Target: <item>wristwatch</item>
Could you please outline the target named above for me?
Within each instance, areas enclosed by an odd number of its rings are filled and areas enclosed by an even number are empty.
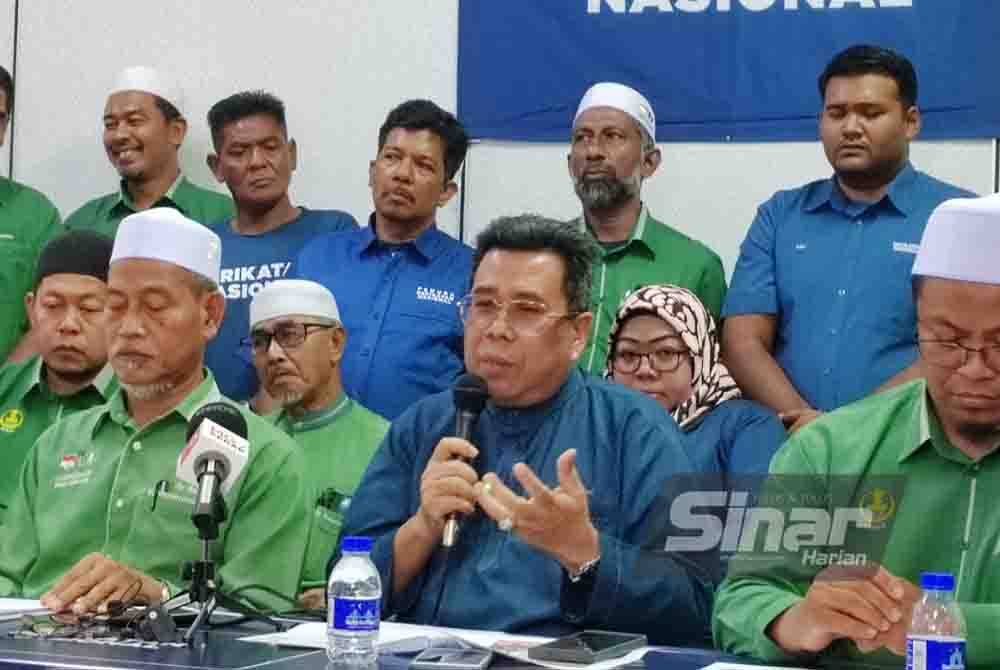
[[[571,571],[567,570],[567,576],[572,584],[580,582],[583,578],[596,572],[601,557],[599,553],[595,558],[585,562],[575,571]]]

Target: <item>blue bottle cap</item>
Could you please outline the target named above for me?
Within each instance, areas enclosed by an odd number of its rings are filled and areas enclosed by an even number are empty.
[[[373,545],[373,541],[370,537],[354,536],[347,536],[342,539],[341,546],[342,553],[370,553]]]
[[[922,590],[945,591],[953,591],[955,587],[955,581],[954,577],[951,573],[943,572],[939,573],[935,572],[922,572],[920,581]]]

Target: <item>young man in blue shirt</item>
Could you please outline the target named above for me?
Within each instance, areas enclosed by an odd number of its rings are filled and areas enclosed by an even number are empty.
[[[455,303],[469,287],[473,249],[436,228],[436,211],[448,203],[458,190],[454,177],[465,157],[469,138],[455,117],[428,100],[410,100],[393,109],[379,130],[378,154],[368,167],[374,208],[367,227],[344,235],[326,235],[310,243],[297,258],[297,276],[322,283],[337,296],[345,329],[351,334],[342,360],[344,388],[358,402],[390,420],[421,398],[447,388],[463,369],[462,328]]]
[[[235,202],[237,214],[233,220],[209,226],[222,240],[222,264],[220,284],[226,298],[226,314],[218,335],[209,345],[206,354],[206,363],[213,372],[224,395],[236,400],[246,400],[258,395],[259,386],[250,349],[240,344],[249,330],[249,308],[253,295],[273,280],[290,277],[295,257],[308,242],[319,235],[357,229],[357,223],[348,213],[336,210],[311,210],[291,203],[288,191],[293,171],[296,167],[296,142],[288,137],[284,104],[277,97],[262,91],[245,91],[230,96],[213,105],[208,115],[215,151],[206,161],[219,182],[226,184]],[[256,398],[258,411],[269,409],[271,404],[263,393]]]
[[[780,191],[760,207],[743,244],[724,305],[723,352],[734,378],[749,397],[774,409],[795,430],[817,415],[859,399],[879,389],[918,377],[915,307],[908,278],[928,215],[945,199],[973,195],[915,170],[908,161],[909,145],[920,131],[916,73],[911,63],[902,55],[878,47],[862,45],[849,48],[835,56],[818,79],[823,105],[819,118],[820,137],[835,176],[788,191]]]

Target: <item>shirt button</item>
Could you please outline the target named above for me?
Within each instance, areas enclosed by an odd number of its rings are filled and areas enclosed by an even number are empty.
[[[126,502],[122,499],[120,498],[115,501],[115,504],[116,508],[121,509],[124,507],[125,503]]]
[[[831,330],[830,328],[830,334],[832,335],[836,335],[838,331],[836,328],[832,328]]]
[[[360,352],[361,356],[366,357],[370,356],[370,348],[366,347],[363,347]]]
[[[825,375],[827,375],[831,374],[832,370],[831,368],[825,368],[823,371],[824,376]]]
[[[838,288],[837,294],[840,296],[844,296],[847,294],[847,290],[843,288],[839,289]]]
[[[141,451],[142,447],[141,442],[137,441],[132,444],[132,450],[136,452]]]

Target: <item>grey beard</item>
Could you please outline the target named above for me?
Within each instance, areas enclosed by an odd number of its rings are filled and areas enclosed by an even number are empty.
[[[595,178],[576,178],[574,184],[575,190],[585,210],[600,210],[611,209],[622,205],[639,193],[640,179],[637,175],[623,179],[607,176],[602,176]]]
[[[129,397],[142,401],[151,400],[167,394],[173,391],[175,387],[174,382],[162,382],[144,385],[133,385],[120,382],[121,387],[125,389]]]
[[[302,401],[304,394],[300,391],[286,390],[288,391],[280,391],[273,395],[274,399],[278,401],[283,408],[288,408],[297,405]]]

